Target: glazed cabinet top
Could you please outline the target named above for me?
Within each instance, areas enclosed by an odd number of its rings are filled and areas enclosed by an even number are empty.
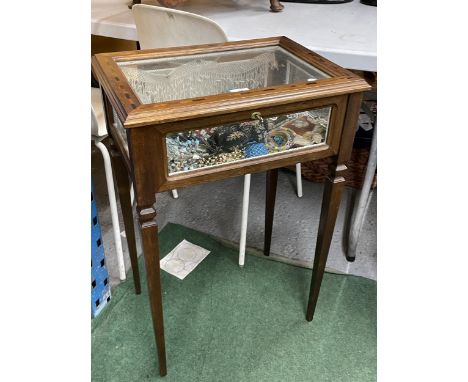
[[[279,105],[318,98],[367,90],[367,83],[355,75],[285,37],[270,38],[176,48],[99,54],[92,58],[93,69],[124,127],[129,128],[239,112],[243,110],[254,110],[260,107]]]

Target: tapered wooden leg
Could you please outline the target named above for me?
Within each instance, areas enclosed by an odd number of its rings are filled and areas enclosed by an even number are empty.
[[[147,282],[152,315],[153,327],[157,346],[160,375],[164,377],[167,373],[163,318],[162,298],[160,276],[160,263],[158,233],[158,227],[155,220],[156,212],[153,207],[147,207],[142,209],[138,207],[140,225],[147,278]]]
[[[131,172],[134,184],[139,224],[141,235],[143,252],[147,277],[147,283],[152,317],[153,327],[157,347],[160,375],[164,377],[167,373],[162,302],[160,275],[160,264],[158,234],[158,227],[156,223],[156,212],[153,206],[155,202],[155,196],[154,192],[156,188],[153,182],[154,178],[148,175],[148,169],[155,170],[157,160],[152,142],[148,141],[146,134],[142,134],[138,131],[127,131],[127,136],[130,143],[130,155],[132,159]],[[119,159],[115,164],[115,173],[118,178],[119,192],[122,186],[121,205],[124,200],[122,207],[128,237],[134,243],[133,217],[130,199],[130,183],[124,157],[115,155]],[[112,108],[107,97],[103,92],[104,106],[108,131],[112,135],[113,118]],[[134,245],[135,250],[134,255],[135,265],[132,269],[137,270],[136,245]],[[131,228],[127,228],[127,221]]]
[[[278,174],[278,169],[273,169],[266,172],[266,196],[265,219],[265,226],[264,249],[264,255],[269,257],[271,245],[272,231],[274,215],[274,211],[276,195]]]
[[[136,294],[141,294],[141,286],[138,262],[134,223],[130,192],[130,182],[127,170],[125,166],[124,161],[120,154],[115,151],[117,150],[111,150],[111,154],[114,171],[116,178],[121,208],[123,216],[125,230],[130,259],[134,282],[134,285]]]
[[[313,318],[317,302],[323,276],[337,216],[340,204],[342,192],[344,188],[345,180],[341,174],[346,170],[346,166],[342,165],[336,167],[336,171],[332,171],[332,176],[326,181],[323,197],[315,254],[309,298],[306,317],[307,321],[311,321]]]
[[[120,153],[111,137],[110,128],[108,128],[114,124],[113,109],[105,93],[102,93],[103,106],[105,111],[106,121],[106,126],[109,136],[102,141],[106,146],[111,155],[112,165],[114,171],[124,223],[125,230],[127,239],[127,243],[133,276],[135,290],[136,294],[141,294],[141,289],[140,276],[139,271],[135,235],[135,231],[130,192],[131,184],[128,171],[121,153]]]

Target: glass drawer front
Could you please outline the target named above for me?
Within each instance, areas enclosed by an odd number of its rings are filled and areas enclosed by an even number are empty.
[[[323,108],[274,117],[262,118],[259,114],[253,113],[255,120],[218,126],[214,127],[167,134],[166,139],[168,174],[173,175],[198,169],[212,167],[253,158],[276,155],[282,152],[298,150],[326,143],[331,111],[331,106]]]

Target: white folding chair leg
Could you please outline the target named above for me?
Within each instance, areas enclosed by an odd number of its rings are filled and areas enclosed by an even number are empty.
[[[364,180],[358,202],[353,211],[350,228],[347,252],[346,257],[348,261],[353,262],[356,256],[357,247],[364,221],[370,202],[372,196],[371,189],[377,167],[377,124],[375,121],[374,131],[374,135],[372,140],[368,162]]]
[[[130,193],[131,205],[134,206],[134,200],[135,202],[134,193],[133,183],[131,183],[130,188]]]
[[[177,199],[178,197],[178,193],[177,189],[173,189],[172,191],[172,195],[174,199]]]
[[[249,202],[250,186],[251,174],[246,174],[244,177],[244,189],[243,196],[242,213],[241,232],[239,252],[239,266],[243,268],[245,261],[246,238],[248,219]]]
[[[302,197],[303,195],[302,186],[301,167],[301,163],[297,163],[296,166],[296,170],[297,188],[297,193],[298,197]]]
[[[112,170],[109,153],[105,145],[100,142],[95,141],[95,145],[101,152],[104,160],[104,164],[106,179],[107,186],[108,190],[111,215],[115,245],[118,265],[119,271],[119,277],[122,281],[126,279],[125,266],[119,227],[118,213],[117,208],[116,200]]]

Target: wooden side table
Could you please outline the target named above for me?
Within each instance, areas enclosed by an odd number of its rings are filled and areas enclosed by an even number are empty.
[[[264,253],[269,254],[273,221],[278,167],[329,157],[333,158],[324,192],[306,318],[309,322],[313,318],[345,180],[348,159],[350,155],[363,92],[371,88],[364,80],[285,37],[271,38],[186,47],[100,54],[92,58],[93,71],[102,88],[111,148],[135,281],[136,292],[140,294],[140,287],[130,195],[130,178],[134,184],[154,330],[158,352],[160,375],[167,374],[160,275],[158,233],[155,206],[157,192],[267,170],[267,191]]]

